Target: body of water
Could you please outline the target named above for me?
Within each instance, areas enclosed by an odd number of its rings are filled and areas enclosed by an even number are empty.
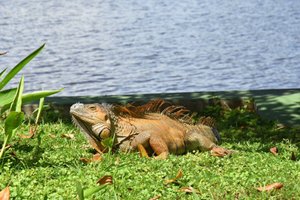
[[[81,0],[64,1],[58,0],[32,0],[24,1],[0,1],[0,51],[8,51],[7,55],[0,57],[0,69],[7,67],[11,68],[32,51],[45,42],[47,47],[28,65],[21,71],[25,76],[25,87],[27,91],[49,89],[66,88],[60,95],[76,96],[81,95],[102,95],[148,93],[187,92],[202,91],[295,88],[300,88],[300,1],[294,0],[237,1],[207,0],[161,1],[157,0],[149,1],[136,1],[132,0],[122,1],[91,0],[87,1]],[[10,86],[17,84],[19,79],[15,79]]]

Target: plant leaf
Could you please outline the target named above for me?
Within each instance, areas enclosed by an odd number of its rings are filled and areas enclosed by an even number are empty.
[[[42,46],[37,49],[25,58],[19,63],[11,70],[8,73],[3,79],[0,83],[0,90],[5,87],[5,86],[19,71],[29,62],[44,48],[45,44],[42,45]]]
[[[261,187],[258,187],[257,190],[261,192],[265,191],[269,191],[275,189],[279,189],[283,187],[283,184],[278,182],[275,183]]]
[[[37,125],[41,115],[41,113],[43,109],[44,103],[44,97],[40,99],[39,104],[38,112],[36,118],[35,124]]]
[[[7,187],[1,191],[0,194],[0,200],[9,200],[10,196],[10,192],[9,187]]]
[[[4,74],[7,69],[6,67],[5,69],[1,71],[0,76],[0,80],[3,74]]]
[[[25,94],[22,96],[24,104],[25,103],[26,103],[38,100],[44,97],[45,97],[61,92],[63,89],[64,88],[57,90],[50,90],[38,91],[30,93]]]
[[[17,88],[11,88],[13,89],[4,90],[0,92],[0,107],[2,107],[6,105],[9,105],[13,100],[16,94]]]
[[[12,111],[21,112],[22,102],[22,96],[24,89],[24,76],[22,76],[20,80],[18,88],[13,101],[11,104],[10,110]]]
[[[113,140],[114,142],[113,137],[109,137],[107,138],[102,140],[101,143],[104,147],[108,148],[112,148],[113,144]]]
[[[41,98],[49,96],[57,93],[63,90],[64,89],[59,89],[61,90],[52,90],[38,91],[31,93],[23,94],[22,98],[23,104],[26,103],[38,100]],[[4,113],[10,106],[10,102],[9,104],[3,105],[1,109],[1,111],[0,113]]]
[[[100,186],[97,186],[85,189],[84,192],[84,197],[86,198],[90,196],[104,188],[104,185]]]
[[[9,113],[5,121],[5,134],[9,139],[12,135],[13,131],[21,125],[24,119],[24,113],[22,112],[17,112],[13,111]]]
[[[82,186],[80,182],[77,182],[76,184],[76,188],[77,194],[79,198],[79,200],[84,200],[84,192]]]

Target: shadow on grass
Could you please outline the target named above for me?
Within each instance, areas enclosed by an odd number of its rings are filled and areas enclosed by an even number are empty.
[[[192,111],[200,113],[200,115],[214,115],[217,111],[216,118],[221,113],[213,99],[225,99],[232,109],[243,105],[245,99],[254,99],[256,105],[258,109],[259,116],[247,113],[241,113],[240,111],[230,113],[225,119],[220,118],[216,120],[221,125],[218,127],[220,131],[225,133],[223,138],[234,142],[245,141],[276,142],[284,139],[288,139],[294,143],[298,144],[300,135],[300,89],[283,89],[281,90],[266,90],[244,91],[211,92],[181,93],[157,94],[126,95],[122,96],[84,97],[55,97],[49,98],[49,102],[52,102],[54,107],[61,111],[58,113],[63,113],[64,122],[70,123],[69,107],[75,102],[89,103],[102,102],[119,104],[134,103],[138,105],[147,102],[152,99],[161,98],[186,107]],[[284,123],[287,127],[281,128],[276,126],[280,123]]]
[[[137,104],[141,104],[156,98],[162,98],[184,106],[193,111],[198,112],[200,116],[212,115],[217,119],[218,129],[223,137],[223,141],[233,144],[259,143],[262,145],[256,151],[268,151],[270,144],[274,144],[282,141],[286,139],[300,148],[300,90],[262,90],[258,91],[243,91],[196,93],[158,94],[133,95],[121,96],[91,97],[57,97],[47,98],[52,105],[55,111],[46,113],[45,121],[56,121],[60,119],[67,123],[71,123],[69,112],[69,107],[74,103],[80,102],[85,103],[103,102],[110,103],[125,104],[133,101]],[[258,108],[258,115],[255,113],[244,112],[241,109],[233,110],[224,114],[222,110],[216,106],[212,100],[212,97],[227,99],[229,103],[236,104],[243,102],[242,98],[253,98]],[[39,163],[40,158],[47,149],[33,149],[37,147],[22,144],[22,145],[13,147],[19,151],[28,152],[36,152],[28,161],[24,161],[28,167],[40,166],[44,167],[56,166],[56,162]],[[74,165],[74,161],[66,161],[62,160],[60,165],[65,166]],[[283,126],[279,125],[278,121],[287,125]]]
[[[183,93],[171,93],[149,94],[123,95],[124,96],[87,96],[65,97],[50,97],[46,99],[46,102],[50,103],[63,112],[65,117],[69,117],[69,107],[73,104],[78,102],[85,103],[103,103],[101,102],[123,104],[132,102],[145,103],[152,99],[160,98],[165,99],[184,106],[195,112],[201,112],[209,103],[209,99],[213,97],[230,100],[234,99],[253,98],[255,101],[259,110],[259,114],[269,119],[277,120],[284,124],[295,125],[300,124],[300,89],[276,89],[272,90],[260,90],[238,91],[227,91],[205,92]]]

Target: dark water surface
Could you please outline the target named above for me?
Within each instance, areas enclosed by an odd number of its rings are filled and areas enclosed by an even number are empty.
[[[194,0],[174,1],[166,0],[140,1],[128,0],[124,1],[78,0],[67,1],[57,0],[26,0],[14,1],[0,0],[0,51],[10,51],[7,55],[0,57],[0,69],[7,67],[11,68],[25,56],[45,42],[47,47],[22,71],[25,77],[27,91],[46,89],[66,88],[60,95],[100,95],[146,93],[181,92],[224,90],[235,90],[281,88],[300,88],[300,1],[296,0],[233,1]],[[19,79],[15,79],[13,84],[17,83]]]

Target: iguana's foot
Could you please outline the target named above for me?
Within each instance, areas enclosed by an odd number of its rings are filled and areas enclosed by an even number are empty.
[[[154,157],[154,159],[159,160],[164,160],[168,158],[169,153],[168,152],[164,152],[160,154],[159,155]]]
[[[140,157],[149,158],[149,156],[146,150],[142,144],[138,144],[138,146],[137,147],[140,154]]]
[[[223,157],[229,155],[231,155],[234,151],[223,148],[223,147],[216,146],[211,149],[211,154],[212,156]]]

